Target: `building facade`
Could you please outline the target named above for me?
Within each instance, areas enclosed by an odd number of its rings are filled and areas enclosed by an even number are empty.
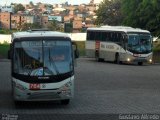
[[[11,6],[0,6],[0,11],[3,12],[7,12],[14,13],[14,8]]]
[[[1,29],[11,29],[11,13],[7,12],[0,12],[0,25]]]

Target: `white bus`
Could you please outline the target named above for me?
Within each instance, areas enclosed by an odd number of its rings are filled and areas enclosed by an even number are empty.
[[[38,101],[59,100],[63,104],[68,104],[70,100],[74,94],[74,58],[79,56],[75,53],[77,53],[77,47],[72,48],[74,46],[69,37],[64,33],[50,31],[38,30],[31,30],[29,31],[13,33],[12,37],[12,41],[10,51],[11,66],[12,86],[12,90],[15,103],[19,103],[21,101]]]
[[[87,31],[86,50],[86,55],[89,57],[93,57],[97,59],[99,61],[105,60],[106,61],[114,61],[117,63],[125,62],[129,63],[133,62],[134,63],[138,63],[138,65],[142,65],[144,62],[148,63],[152,63],[152,37],[149,31],[135,28],[130,27],[116,26],[101,26],[103,27],[95,28],[88,28]]]

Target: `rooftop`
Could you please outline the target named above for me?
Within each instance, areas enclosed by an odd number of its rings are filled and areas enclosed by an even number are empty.
[[[95,28],[89,28],[86,30],[93,30],[97,31],[95,30],[99,31],[97,30],[108,31],[118,31],[123,32],[121,31],[126,32],[138,32],[151,33],[149,31],[140,29],[141,28],[135,28],[124,26],[100,26],[102,27],[97,28],[99,27]]]
[[[20,32],[13,33],[13,37],[15,38],[30,37],[61,37],[68,38],[70,37],[66,34],[61,32],[51,31],[44,31],[46,30],[38,31],[30,31],[32,30],[28,31]]]

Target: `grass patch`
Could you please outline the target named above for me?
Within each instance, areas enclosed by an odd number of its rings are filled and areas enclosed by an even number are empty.
[[[8,51],[10,47],[10,45],[8,44],[0,44],[0,58],[7,58],[8,56]]]
[[[153,61],[156,63],[160,63],[160,51],[154,51],[153,54]]]
[[[153,52],[160,52],[160,43],[158,44],[153,44]]]

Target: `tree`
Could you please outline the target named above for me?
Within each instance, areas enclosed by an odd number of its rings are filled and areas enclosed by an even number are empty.
[[[140,26],[140,27],[148,30],[154,34],[155,35],[159,35],[160,33],[160,9],[159,5],[160,7],[160,1],[158,0],[150,0],[152,1],[147,0],[143,0],[143,1],[140,5],[138,9],[137,8],[138,15]]]
[[[17,13],[19,11],[24,11],[25,9],[25,7],[21,4],[16,4],[14,7],[14,12]]]
[[[42,26],[38,24],[40,23],[25,23],[21,26],[21,30],[25,30],[34,29],[38,29],[42,27]]]
[[[122,16],[121,7],[121,0],[105,0],[99,5],[99,9],[96,12],[97,17],[96,21],[95,21],[97,25],[103,24],[112,25],[120,25],[122,22],[123,14]]]
[[[48,26],[49,30],[56,31],[62,31],[60,32],[64,31],[60,24],[59,23],[59,22],[53,19],[53,20],[49,22]]]
[[[64,32],[68,33],[72,33],[73,29],[73,23],[64,23]]]
[[[137,25],[138,21],[137,16],[137,11],[136,11],[138,6],[141,4],[142,0],[122,0],[122,7],[121,7],[123,15],[124,15],[123,24],[128,26],[137,27],[140,25]]]
[[[158,0],[133,0],[129,1],[127,0],[123,0],[122,3],[122,11],[125,17],[124,16],[123,24],[129,26],[136,27],[149,30],[154,35],[160,35],[160,11],[160,1]]]

